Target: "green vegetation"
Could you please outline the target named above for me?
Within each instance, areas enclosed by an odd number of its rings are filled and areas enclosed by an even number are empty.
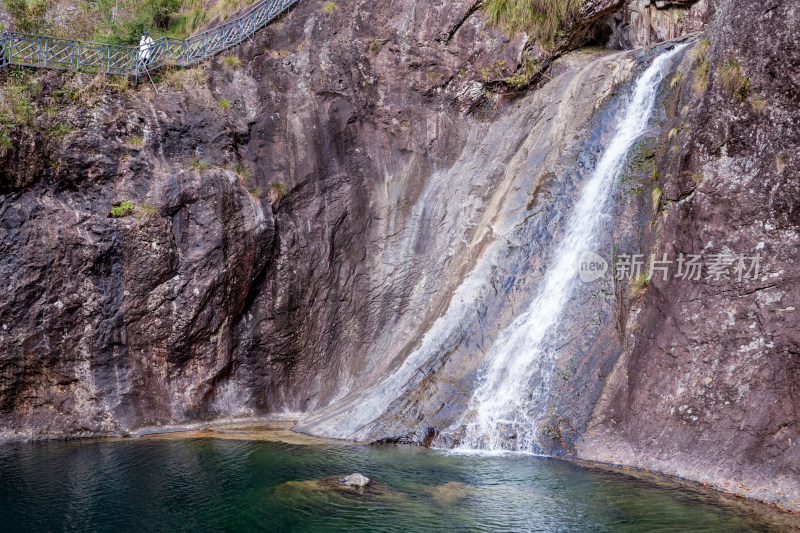
[[[155,207],[148,203],[140,205],[138,209],[139,213],[139,221],[146,220],[153,218],[158,214],[158,210]]]
[[[708,79],[710,71],[710,62],[708,59],[708,53],[710,46],[710,40],[706,39],[702,39],[696,46],[693,52],[695,61],[698,66],[695,75],[694,88],[699,92],[703,92],[706,88],[708,84]]]
[[[117,205],[111,207],[110,213],[111,217],[115,218],[119,218],[128,216],[132,214],[135,209],[135,205],[131,202],[127,201],[123,201]]]
[[[284,182],[280,181],[274,181],[270,187],[270,196],[272,201],[279,202],[289,194],[288,186]]]
[[[37,92],[37,88],[27,84],[23,84],[12,81],[2,86],[0,93],[0,124],[8,126],[23,125],[27,125],[31,123],[34,117],[34,109],[31,101],[32,93]]]
[[[250,189],[249,192],[254,198],[260,199],[262,196],[262,191],[260,187],[257,187]]]
[[[653,214],[657,214],[662,204],[663,192],[661,188],[655,188],[651,194]]]
[[[144,142],[142,137],[137,135],[133,135],[135,136],[130,137],[129,142],[132,146],[136,147],[140,147],[143,146],[143,142]]]
[[[7,80],[0,85],[0,153],[2,153],[13,145],[12,136],[13,131],[19,127],[32,125],[37,112],[33,100],[42,89],[35,81],[27,80],[25,69],[18,69],[11,72]]]
[[[235,171],[239,177],[245,181],[249,181],[252,177],[252,172],[245,167],[243,163],[240,162],[235,165]]]
[[[50,6],[49,0],[3,0],[9,14],[15,23],[17,30],[26,33],[40,33],[49,25],[46,16],[48,10]]]
[[[73,131],[73,129],[67,124],[60,122],[50,128],[50,134],[57,138],[61,139]]]
[[[233,69],[237,69],[241,67],[242,63],[241,59],[239,57],[232,55],[228,55],[223,58],[223,63],[227,66]]]
[[[233,104],[230,100],[224,99],[220,99],[219,102],[220,106],[225,110],[229,110],[232,106]]]
[[[102,42],[119,45],[133,45],[138,43],[143,32],[147,29],[155,40],[162,37],[185,38],[197,32],[208,21],[215,17],[226,19],[230,13],[237,12],[253,0],[218,0],[210,5],[202,0],[0,0],[4,3],[17,29],[27,33],[46,33],[53,36]],[[51,12],[57,4],[60,12],[69,9],[70,17],[55,16]]]
[[[537,58],[531,59],[530,55],[527,51],[523,54],[520,66],[515,73],[508,77],[505,81],[512,89],[519,90],[528,86],[535,76],[537,74],[543,69],[540,60]]]
[[[335,2],[331,1],[327,1],[324,5],[322,9],[322,10],[324,14],[332,14],[338,7],[338,6]]]
[[[521,31],[528,33],[540,44],[546,47],[552,46],[557,38],[562,35],[563,27],[578,14],[581,4],[581,0],[486,0],[483,5],[486,19],[488,23],[499,27],[509,33],[514,33]]]
[[[208,169],[209,165],[205,162],[203,160],[197,159],[193,159],[189,167],[191,170],[195,170],[201,172]]]
[[[507,72],[504,59],[491,62],[489,65],[481,68],[479,72],[481,73],[483,79],[487,81],[494,81],[505,78]]]
[[[670,82],[670,88],[673,89],[679,85],[682,79],[683,73],[681,72],[677,72],[672,78]]]

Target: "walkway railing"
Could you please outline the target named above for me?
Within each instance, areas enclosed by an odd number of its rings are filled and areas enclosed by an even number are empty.
[[[123,75],[138,76],[166,65],[188,66],[201,61],[239,44],[286,11],[300,0],[263,0],[250,7],[246,13],[217,27],[185,39],[161,38],[143,47],[122,46],[72,40],[13,32],[0,32],[0,68],[11,65]]]

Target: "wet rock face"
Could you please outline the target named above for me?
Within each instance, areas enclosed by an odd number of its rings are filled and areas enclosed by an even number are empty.
[[[666,207],[640,246],[656,255],[703,254],[707,264],[711,254],[726,253],[761,257],[760,274],[754,279],[740,281],[732,268],[720,280],[704,271],[699,281],[655,278],[626,321],[626,350],[611,377],[578,452],[583,457],[635,465],[687,477],[796,510],[800,509],[800,396],[800,349],[796,332],[800,321],[797,285],[800,273],[797,262],[800,191],[798,184],[800,132],[800,83],[797,32],[800,10],[795,2],[756,3],[733,1],[722,3],[708,32],[709,43],[700,43],[682,67],[670,105],[672,118],[665,121],[658,158]]]
[[[310,0],[236,50],[245,67],[230,69],[218,58],[206,69],[164,74],[157,98],[146,85],[133,92],[90,90],[92,78],[43,73],[39,105],[58,111],[52,124],[42,113],[31,128],[13,132],[14,147],[0,152],[0,271],[7,297],[0,302],[0,435],[119,430],[209,416],[312,410],[376,380],[399,361],[447,303],[469,254],[472,226],[497,174],[485,174],[474,184],[461,177],[464,203],[476,202],[472,210],[420,199],[447,188],[442,171],[455,163],[473,129],[491,118],[503,101],[484,89],[514,72],[527,43],[522,35],[510,38],[486,27],[475,2],[348,2],[329,14]],[[562,47],[581,44],[581,32],[620,1],[589,1]],[[111,208],[125,201],[135,204],[133,214],[112,219]],[[45,134],[57,121],[70,126],[63,139]],[[75,103],[58,96],[67,84],[81,91]],[[279,201],[271,186],[283,182],[289,195]],[[447,227],[433,222],[449,216]]]

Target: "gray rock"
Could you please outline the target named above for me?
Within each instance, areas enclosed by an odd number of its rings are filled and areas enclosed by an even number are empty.
[[[371,480],[367,477],[359,473],[354,473],[352,474],[340,479],[339,482],[346,486],[353,487],[364,487],[370,484]]]

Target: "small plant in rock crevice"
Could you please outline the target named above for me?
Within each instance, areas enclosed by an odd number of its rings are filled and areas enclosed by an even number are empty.
[[[270,186],[269,192],[269,196],[270,200],[274,203],[278,203],[284,198],[288,195],[289,190],[287,184],[281,181],[274,181]]]
[[[634,300],[638,300],[643,297],[650,283],[650,279],[648,275],[644,274],[639,274],[639,275],[630,280],[629,287],[628,286],[629,297]]]
[[[237,69],[242,66],[242,62],[240,58],[236,56],[232,55],[228,55],[223,58],[223,63],[232,69]]]
[[[116,205],[111,207],[110,212],[110,216],[113,218],[120,218],[128,216],[132,214],[135,210],[135,206],[132,202],[128,201],[123,201]]]
[[[759,96],[755,96],[751,101],[751,106],[753,110],[756,114],[763,116],[769,114],[769,104],[765,98]]]
[[[701,92],[705,90],[708,84],[708,79],[710,71],[710,62],[708,58],[708,53],[711,43],[709,39],[702,39],[696,46],[693,51],[693,56],[695,60],[696,68],[694,84],[693,84],[696,91]]]
[[[190,164],[188,169],[199,171],[203,171],[208,169],[209,167],[208,163],[200,159],[194,158]]]
[[[235,170],[236,174],[246,182],[252,178],[252,172],[248,169],[246,167],[243,163],[239,162],[235,166]]]
[[[531,59],[530,54],[526,51],[523,55],[521,63],[518,69],[510,76],[505,79],[506,84],[516,91],[527,87],[536,75],[542,70],[542,66],[540,60],[536,58]]]

